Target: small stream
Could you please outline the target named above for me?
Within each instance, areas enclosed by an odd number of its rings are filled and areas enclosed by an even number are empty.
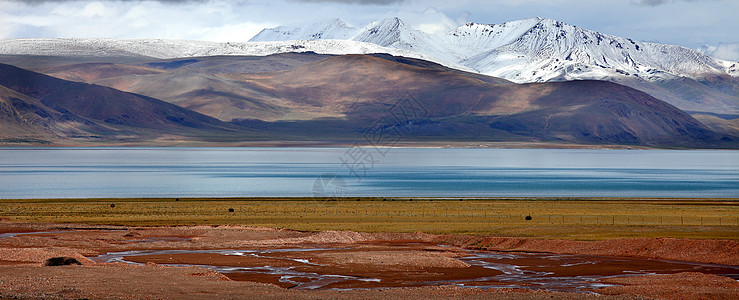
[[[40,234],[44,234],[53,233],[64,232],[62,231],[38,231],[34,232],[20,232],[4,233],[0,233],[0,239],[5,239],[23,235]]]
[[[401,286],[423,286],[456,285],[461,287],[490,288],[517,288],[569,292],[593,293],[599,288],[610,286],[599,281],[607,278],[646,275],[669,274],[681,272],[698,272],[721,275],[739,280],[739,266],[733,266],[646,259],[540,253],[509,253],[466,250],[470,255],[456,258],[470,265],[501,272],[499,275],[460,279],[439,277],[434,280],[421,281],[410,279]],[[148,250],[113,252],[90,258],[98,262],[119,262],[131,264],[142,264],[141,260],[153,255],[168,255],[213,254],[227,256],[238,256],[251,259],[279,260],[289,265],[273,266],[269,264],[248,267],[238,266],[213,265],[206,263],[192,264],[174,263],[161,265],[176,266],[199,266],[214,270],[237,280],[249,280],[250,276],[256,277],[265,275],[278,277],[280,283],[288,284],[295,289],[342,289],[383,287],[384,278],[366,277],[353,274],[343,274],[331,266],[318,264],[311,262],[312,254],[346,250],[350,248],[289,248],[264,250],[244,249],[210,250]],[[278,256],[277,253],[291,253],[290,257]],[[341,288],[335,288],[338,283]]]
[[[368,271],[361,267],[352,269],[340,268],[335,265],[318,263],[316,258],[346,251],[368,251],[360,245],[348,245],[344,247],[328,247],[318,246],[306,248],[190,250],[137,250],[112,252],[89,258],[94,261],[107,263],[116,262],[137,265],[143,265],[150,260],[166,266],[200,266],[219,272],[235,280],[270,282],[294,289],[345,289],[411,286],[429,286],[452,285],[487,289],[494,288],[519,288],[568,292],[597,293],[597,289],[611,285],[603,283],[603,279],[618,277],[669,274],[684,272],[696,272],[719,275],[739,280],[739,266],[648,259],[579,255],[463,250],[442,245],[429,245],[408,242],[393,244],[392,250],[409,250],[422,252],[425,246],[436,246],[462,252],[462,256],[455,258],[472,266],[465,276],[447,274],[437,269],[428,271],[420,266],[410,273],[416,272],[414,278],[400,271]],[[190,238],[176,237],[142,237],[126,243],[189,242]],[[1,233],[0,240],[25,235],[75,232],[72,230],[37,232]],[[173,263],[161,263],[162,256],[169,258]],[[191,263],[181,263],[179,258],[188,257]],[[212,262],[212,257],[219,258],[220,263]],[[207,257],[195,256],[205,254],[211,254]],[[418,277],[417,273],[429,273]],[[489,272],[480,272],[481,268]]]
[[[235,273],[280,275],[280,282],[293,284],[295,289],[318,289],[337,282],[352,280],[368,282],[380,282],[381,279],[333,274],[320,274],[313,272],[305,272],[297,270],[295,267],[278,267],[266,265],[258,267],[248,267],[222,266],[198,264],[163,264],[161,265],[178,267],[187,266],[195,266],[204,267],[225,274]],[[96,262],[103,262],[107,263],[118,262],[136,265],[146,265],[142,263],[130,261],[124,258],[128,257],[169,254],[169,255],[188,254],[201,254],[205,253],[234,256],[250,256],[258,258],[287,260],[299,264],[318,266],[324,266],[317,264],[311,263],[306,259],[298,259],[269,256],[270,253],[283,252],[296,252],[319,251],[338,250],[341,248],[288,248],[284,249],[258,250],[148,250],[113,252],[94,257],[89,258]],[[292,278],[299,278],[308,279],[310,282],[293,281]]]

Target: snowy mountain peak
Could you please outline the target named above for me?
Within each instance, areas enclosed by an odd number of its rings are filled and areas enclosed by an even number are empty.
[[[496,24],[467,23],[445,34],[428,34],[415,29],[396,17],[373,22],[359,29],[348,26],[309,25],[298,29],[278,27],[266,30],[251,40],[265,40],[284,41],[294,39],[345,39],[376,44],[380,46],[423,53],[446,65],[462,65],[484,74],[501,77],[517,82],[538,82],[554,80],[633,78],[650,81],[679,77],[697,78],[708,75],[717,76],[737,76],[736,64],[728,63],[679,46],[641,42],[626,38],[609,35],[568,24],[557,20],[536,17]],[[340,23],[335,20],[328,23]]]
[[[358,31],[352,38],[352,40],[377,44],[386,47],[393,47],[405,49],[412,49],[417,45],[424,42],[428,38],[427,34],[416,30],[398,18],[394,17],[371,23]]]
[[[403,22],[400,18],[396,17],[390,17],[392,18],[388,18],[378,21],[371,22],[370,25],[375,24],[375,25],[392,26],[407,26],[405,22]]]
[[[519,38],[531,28],[540,22],[542,18],[532,18],[498,24],[467,23],[447,33],[445,38],[451,43],[465,45],[470,50],[475,53],[468,53],[465,58],[508,44]]]
[[[415,57],[426,57],[435,62],[448,66],[461,66],[466,69],[519,82],[537,82],[554,80],[636,78],[652,82],[663,79],[680,77],[699,78],[707,76],[739,76],[739,71],[736,63],[719,60],[680,46],[642,42],[593,31],[551,19],[537,17],[496,24],[467,23],[444,34],[429,34],[418,30],[396,17],[370,23],[360,28],[354,27],[339,19],[331,19],[302,26],[281,26],[265,29],[249,41],[254,42],[285,42],[291,46],[297,41],[343,40],[374,44],[384,49],[396,49]],[[145,54],[156,57],[171,56],[167,53],[182,53],[187,56],[196,53],[244,53],[246,45],[239,45],[239,49],[223,45],[213,46],[219,49],[207,50],[204,44],[193,43],[182,50],[173,45],[181,42],[162,43],[158,45],[125,45],[125,41],[104,41],[93,42],[99,45],[100,52],[127,51],[142,53],[138,48],[146,49]],[[0,41],[0,48],[34,47],[38,41],[17,41],[4,45]],[[74,51],[76,46],[65,44],[63,51]],[[342,48],[330,53],[343,53]],[[256,49],[265,46],[255,44]],[[366,49],[365,45],[358,48]]]
[[[394,33],[398,32],[402,30],[415,30],[396,17],[390,18],[379,21],[372,22],[357,32],[357,36],[367,31],[370,34],[383,34]]]
[[[357,28],[353,27],[341,19],[335,18],[320,22],[314,23],[307,26],[281,26],[264,29],[259,33],[249,40],[251,42],[276,41],[303,40],[336,39],[348,39],[355,34]]]

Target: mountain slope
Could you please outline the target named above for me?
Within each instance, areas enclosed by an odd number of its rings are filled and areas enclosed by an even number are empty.
[[[735,138],[715,133],[684,112],[645,93],[613,83],[598,81],[583,81],[512,85],[499,85],[445,71],[434,70],[397,63],[376,57],[363,55],[345,55],[325,59],[284,71],[264,74],[230,74],[233,79],[257,83],[266,92],[328,114],[335,113],[335,118],[356,123],[355,127],[362,128],[387,117],[398,99],[414,98],[423,107],[424,117],[407,123],[387,124],[409,130],[411,138],[465,136],[485,140],[503,136],[512,139],[585,143],[676,146],[695,144],[708,145],[721,143],[721,139],[730,142]]]
[[[49,67],[37,69],[38,72],[45,74],[55,74],[54,77],[60,78],[71,81],[86,82],[91,82],[107,78],[125,76],[147,75],[161,73],[163,71],[151,68],[121,64],[107,63],[86,63],[84,64],[78,64],[59,66]]]
[[[469,71],[472,69],[438,60],[429,55],[413,51],[383,47],[375,44],[348,40],[311,40],[256,42],[227,42],[223,43],[203,41],[151,39],[8,39],[0,41],[0,55],[16,56],[21,55],[75,57],[86,57],[131,58],[144,59],[149,58],[168,59],[213,56],[264,56],[273,54],[297,52],[309,52],[334,55],[384,53],[400,56],[416,58],[437,62],[447,66]]]
[[[600,81],[575,81],[571,82],[548,83],[552,90],[529,103],[536,109],[494,119],[490,126],[515,132],[526,133],[535,136],[554,136],[565,139],[572,139],[594,143],[605,141],[611,143],[626,144],[657,143],[676,143],[673,139],[679,137],[687,140],[712,142],[720,136],[713,133],[705,126],[684,112],[664,102],[657,100],[645,93],[612,83]]]
[[[240,141],[258,139],[274,141],[320,141],[326,144],[364,142],[369,131],[381,130],[393,138],[414,141],[536,142],[540,143],[728,148],[738,147],[734,136],[714,132],[681,110],[639,91],[609,82],[587,81],[520,84],[446,68],[432,63],[384,55],[343,55],[328,57],[278,71],[250,73],[209,73],[209,70],[231,69],[236,67],[219,57],[217,66],[206,63],[207,58],[198,58],[198,62],[163,61],[164,65],[145,63],[146,67],[98,64],[73,65],[68,68],[57,66],[54,70],[75,77],[92,79],[112,85],[145,90],[171,97],[173,102],[192,106],[215,116],[240,105],[241,118],[235,113],[229,117],[235,121],[229,124],[159,100],[98,85],[66,81],[6,65],[0,65],[0,83],[13,95],[27,97],[23,102],[36,101],[44,113],[65,112],[90,122],[90,129],[102,128],[99,135],[111,140],[126,135],[138,139],[167,134],[216,141]],[[15,136],[33,136],[39,127],[26,122],[31,131]],[[10,112],[7,119],[14,118],[13,124],[23,124]],[[110,76],[120,69],[122,76]],[[399,100],[412,106],[398,106]],[[84,128],[80,132],[92,132]]]
[[[501,45],[487,50],[467,59],[467,65],[472,66],[481,72],[499,76],[505,73],[507,78],[514,78],[520,82],[543,81],[567,75],[572,79],[582,79],[578,73],[564,72],[567,68],[588,66],[599,67],[603,70],[581,71],[583,75],[593,72],[626,72],[627,77],[637,75],[648,80],[655,80],[661,78],[662,72],[677,76],[701,77],[707,74],[728,74],[724,64],[720,61],[701,54],[694,50],[673,45],[639,42],[629,39],[600,33],[549,19],[531,19],[519,23],[495,25],[466,24],[450,34],[460,39],[455,33],[471,27],[483,26],[494,34],[488,37],[496,41],[502,35],[509,37]],[[535,75],[527,71],[513,73],[500,70],[502,66],[518,63],[519,58],[531,64],[541,60],[547,60],[548,65]],[[515,57],[511,60],[500,57],[499,52],[525,56],[522,58]],[[501,28],[515,27],[513,29],[503,30]],[[515,34],[510,34],[512,30],[519,31]],[[518,32],[524,32],[517,36]]]
[[[0,86],[32,98],[38,99],[40,104],[60,112],[67,112],[97,122],[117,128],[141,129],[165,132],[180,130],[228,130],[230,126],[215,119],[162,101],[101,86],[68,81],[41,74],[4,64],[0,64]]]
[[[576,80],[606,80],[636,88],[685,110],[690,111],[739,115],[739,63],[711,58],[693,50],[678,46],[642,42],[601,33],[549,19],[533,18],[497,24],[468,23],[445,34],[429,34],[416,30],[397,18],[389,18],[357,28],[336,19],[302,26],[280,27],[264,30],[248,43],[220,43],[196,41],[85,39],[21,39],[0,41],[0,54],[58,55],[73,56],[148,58],[165,58],[169,59],[229,55],[265,55],[289,52],[311,52],[336,55],[384,53],[436,62],[448,67],[499,77],[518,83]]]
[[[0,139],[6,140],[10,139],[20,142],[39,142],[44,143],[66,138],[89,138],[103,134],[111,129],[68,111],[59,111],[48,107],[36,99],[16,92],[0,85],[0,129]]]
[[[73,80],[81,78],[86,82],[102,85],[159,99],[226,121],[249,118],[270,121],[293,119],[302,120],[324,117],[336,116],[335,113],[311,108],[295,102],[290,97],[282,97],[272,92],[264,91],[256,81],[244,82],[232,80],[240,74],[257,73],[268,71],[281,71],[304,65],[330,56],[311,53],[290,53],[258,57],[223,56],[215,57],[204,57],[157,61],[142,63],[146,68],[135,65],[93,63],[39,68],[35,70],[57,77]],[[490,83],[511,84],[511,82],[493,77],[451,69],[428,61],[382,54],[373,54],[377,57],[404,65],[416,66],[426,69],[455,73],[462,76]],[[346,65],[344,72],[360,74],[350,65]],[[122,76],[111,76],[99,74],[115,73],[116,66]],[[130,70],[143,70],[147,71],[134,74]],[[147,70],[152,67],[158,68],[153,73]],[[352,79],[358,77],[350,75]]]

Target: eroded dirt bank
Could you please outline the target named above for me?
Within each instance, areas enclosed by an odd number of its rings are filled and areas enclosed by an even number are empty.
[[[503,251],[545,252],[568,254],[597,255],[608,256],[633,257],[697,262],[732,265],[739,265],[739,240],[688,239],[666,238],[647,238],[619,239],[600,241],[584,241],[533,239],[509,237],[489,237],[447,236],[437,238],[437,240],[472,249]]]
[[[495,257],[494,264],[515,262],[528,263],[535,267],[522,267],[525,271],[571,275],[591,275],[597,289],[576,289],[579,293],[513,288],[499,281],[477,282],[479,278],[503,278],[530,275],[488,265],[483,256],[471,259],[469,249],[590,255],[679,260],[739,266],[739,243],[729,240],[636,239],[600,241],[539,240],[515,238],[385,233],[327,232],[302,232],[286,230],[232,226],[129,227],[100,227],[81,225],[31,224],[2,221],[0,225],[0,298],[156,298],[390,298],[446,298],[453,297],[499,299],[642,298],[739,298],[739,282],[728,277],[694,272],[681,272],[654,276],[606,277],[618,271],[609,268],[640,262],[622,260],[600,265],[603,269],[595,270],[586,263],[564,261],[550,266],[542,266],[549,258],[524,254]],[[43,264],[51,257],[68,257],[76,259],[81,265],[48,267]],[[313,275],[327,270],[345,277],[340,281]],[[261,272],[256,275],[249,270],[264,268],[265,264],[279,272]],[[250,272],[218,273],[230,268],[239,268]],[[189,265],[210,265],[211,269],[196,266],[172,267],[164,264]],[[467,287],[454,286],[463,280]],[[476,284],[489,289],[470,288]],[[601,296],[583,293],[593,291]],[[125,264],[114,259],[125,259]]]

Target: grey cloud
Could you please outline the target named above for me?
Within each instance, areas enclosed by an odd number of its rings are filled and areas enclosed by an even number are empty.
[[[667,0],[636,0],[631,3],[634,3],[639,5],[652,6],[656,6],[664,4],[668,2]]]
[[[646,6],[659,6],[664,4],[671,3],[679,1],[684,1],[689,2],[698,1],[696,0],[632,0],[632,4],[634,4]]]
[[[725,60],[732,61],[739,61],[739,43],[721,43],[717,46],[704,46],[697,49],[698,51],[710,56]]]
[[[350,4],[371,5],[385,5],[389,4],[406,2],[406,0],[289,0],[293,2],[314,3],[339,3]]]
[[[458,24],[463,24],[467,23],[471,14],[469,11],[463,10],[458,15],[456,20]]]
[[[97,1],[110,2],[143,2],[148,1],[155,2],[172,3],[176,4],[177,3],[184,3],[205,2],[209,0],[99,0]],[[24,3],[33,5],[45,3],[54,3],[77,2],[91,2],[91,0],[10,0],[11,2]]]

